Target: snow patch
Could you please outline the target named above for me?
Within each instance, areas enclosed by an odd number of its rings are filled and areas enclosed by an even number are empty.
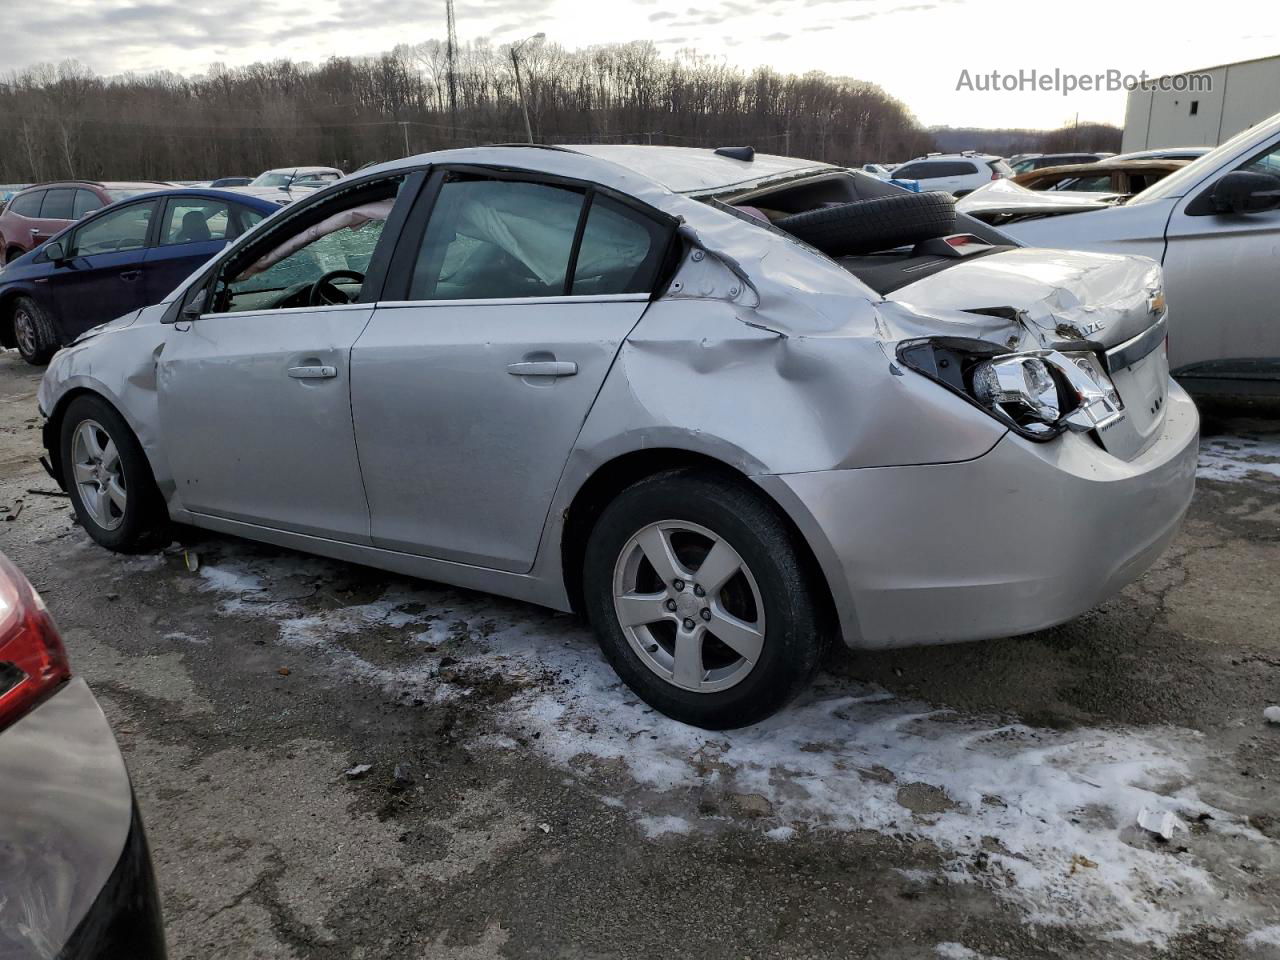
[[[875,686],[827,678],[785,712],[744,731],[708,732],[671,721],[636,699],[602,659],[591,635],[566,616],[515,603],[423,584],[391,586],[372,601],[335,606],[328,583],[350,575],[348,567],[289,556],[250,560],[232,555],[201,567],[205,588],[233,595],[220,604],[225,613],[270,619],[285,645],[322,653],[335,675],[403,697],[410,692],[428,702],[468,696],[465,676],[484,671],[516,684],[516,692],[493,708],[501,733],[480,746],[537,751],[627,809],[646,836],[689,833],[699,821],[698,796],[759,795],[765,814],[733,822],[783,843],[799,832],[869,830],[930,840],[949,857],[941,879],[977,883],[1020,905],[1034,923],[1085,925],[1119,939],[1155,943],[1200,924],[1248,929],[1258,924],[1246,899],[1233,896],[1234,878],[1215,872],[1214,863],[1245,857],[1273,874],[1280,872],[1280,845],[1200,798],[1197,779],[1214,759],[1196,731],[1170,727],[1048,730],[992,717],[964,715],[896,697]],[[1143,808],[1169,810],[1187,823],[1203,819],[1195,837],[1162,845],[1135,825]],[[376,642],[383,631],[399,631],[386,642],[417,644],[421,654],[377,664],[349,648]],[[441,676],[445,650],[459,678]],[[728,819],[719,815],[700,824],[709,830]],[[315,595],[319,578],[324,601],[297,599]],[[688,815],[654,815],[673,806]],[[310,594],[297,583],[313,580]]]
[[[935,953],[944,960],[1003,960],[1003,958],[982,954],[956,942],[945,942],[935,945]]]
[[[1262,479],[1266,477],[1280,478],[1280,437],[1267,435],[1243,434],[1232,436],[1205,437],[1201,439],[1197,478],[1234,482],[1250,479]]]

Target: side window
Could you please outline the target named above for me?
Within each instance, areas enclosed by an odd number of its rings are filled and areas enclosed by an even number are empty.
[[[240,221],[240,232],[245,232],[265,219],[268,214],[259,210],[243,206],[237,204],[235,209]]]
[[[226,239],[230,230],[230,206],[224,201],[198,198],[168,200],[159,240],[159,245],[177,245]]]
[[[103,202],[93,191],[85,189],[76,189],[72,214],[73,218],[79,220],[91,212],[104,206]]]
[[[908,179],[923,179],[930,175],[927,172],[928,164],[909,164],[894,171],[894,176],[899,178]]]
[[[977,167],[973,162],[958,161],[947,165],[949,170],[943,175],[950,176],[969,176],[979,172]]]
[[[363,282],[404,178],[396,177],[363,185],[357,190],[310,208],[243,249],[224,266],[225,273],[219,277],[209,313],[238,312],[339,305],[360,300]],[[239,210],[248,225],[263,218],[262,214],[246,209]]]
[[[645,215],[609,198],[594,193],[576,259],[571,295],[606,295],[650,292],[669,239],[669,231]]]
[[[73,219],[74,199],[75,190],[68,187],[48,190],[42,203],[40,215],[42,219],[56,219],[69,220]]]
[[[75,232],[72,242],[72,255],[83,256],[142,248],[146,246],[149,228],[157,204],[153,202],[131,204],[105,213],[86,224]]]
[[[443,184],[430,217],[411,280],[410,299],[419,300],[489,299],[564,295],[566,288],[566,276],[584,196],[577,190],[531,182],[456,177]]]
[[[29,193],[20,194],[11,201],[9,212],[27,218],[39,218],[41,205],[46,191],[37,191]]]
[[[1271,145],[1268,150],[1252,159],[1237,169],[1257,173],[1263,173],[1280,176],[1280,143]]]

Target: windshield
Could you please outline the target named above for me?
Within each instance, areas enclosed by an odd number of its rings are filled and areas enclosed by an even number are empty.
[[[284,173],[276,172],[268,172],[260,175],[248,184],[252,186],[275,187],[288,186],[293,180],[295,175],[291,172]]]
[[[1203,177],[1216,169],[1224,160],[1240,149],[1243,145],[1256,138],[1263,140],[1280,129],[1280,116],[1260,125],[1248,128],[1179,170],[1172,173],[1130,199],[1126,205],[1132,205],[1174,197],[1180,197]]]
[[[113,202],[130,198],[154,191],[161,188],[157,187],[139,187],[135,188],[106,188],[105,191]]]

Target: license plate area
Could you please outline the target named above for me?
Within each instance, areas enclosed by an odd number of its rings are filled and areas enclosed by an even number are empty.
[[[1113,382],[1124,407],[1124,418],[1107,429],[1098,431],[1099,440],[1107,451],[1128,460],[1146,448],[1159,433],[1164,421],[1169,382],[1169,368],[1162,323],[1158,327],[1107,353],[1107,358]],[[1133,349],[1135,341],[1147,339],[1151,348],[1145,352]]]

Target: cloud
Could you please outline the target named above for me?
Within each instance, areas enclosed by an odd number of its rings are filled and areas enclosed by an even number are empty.
[[[777,42],[787,40],[792,35],[784,32],[776,32],[763,37],[764,42]]]
[[[663,20],[672,19],[677,15],[669,11],[658,11],[648,16],[648,20],[651,22],[655,22]]]

